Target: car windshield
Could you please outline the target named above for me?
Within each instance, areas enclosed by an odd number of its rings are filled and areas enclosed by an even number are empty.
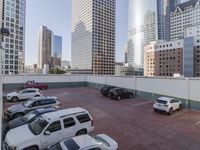
[[[93,136],[94,140],[99,144],[103,144],[107,146],[108,147],[110,147],[110,144],[102,138],[99,136]]]
[[[28,107],[33,103],[33,100],[31,99],[22,103],[23,106]]]
[[[158,99],[157,98],[156,102],[162,104],[167,104],[167,101],[162,100]]]
[[[38,119],[28,125],[29,127],[29,128],[33,134],[38,135],[41,133],[48,124],[48,122],[44,119],[41,117],[38,118]]]
[[[54,145],[49,148],[49,150],[63,150],[60,144],[61,143],[58,143]]]
[[[30,122],[33,118],[37,116],[38,112],[39,111],[36,110],[32,111],[22,117],[22,120],[26,122]]]

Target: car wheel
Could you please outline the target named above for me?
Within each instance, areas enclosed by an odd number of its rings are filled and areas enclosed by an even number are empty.
[[[154,109],[155,112],[158,112],[157,109]]]
[[[23,116],[23,114],[22,113],[18,113],[14,115],[13,118],[17,118],[21,116]]]
[[[76,135],[77,136],[87,134],[87,131],[85,130],[81,130],[77,132]]]
[[[38,148],[34,146],[33,147],[29,147],[22,150],[38,150]]]
[[[18,97],[12,97],[11,100],[13,102],[17,102],[18,101]]]
[[[170,108],[169,113],[169,115],[172,115],[173,113],[173,108]]]
[[[121,100],[121,96],[117,96],[117,100]]]
[[[133,98],[134,97],[133,94],[129,94],[129,98]]]
[[[181,110],[183,107],[181,103],[179,106],[179,110]]]

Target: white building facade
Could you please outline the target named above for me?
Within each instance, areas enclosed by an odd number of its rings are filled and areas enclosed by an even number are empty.
[[[200,0],[191,0],[184,3],[178,5],[175,11],[176,12],[171,13],[171,40],[180,39],[184,38],[185,29],[189,27],[195,26],[200,24]]]

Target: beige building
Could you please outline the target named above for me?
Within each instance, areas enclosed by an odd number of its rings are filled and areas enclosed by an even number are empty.
[[[148,45],[145,48],[144,71],[144,75],[147,76],[172,76],[175,74],[183,74],[183,67],[182,69],[183,63],[183,40],[177,40],[175,41],[162,41],[152,42]]]
[[[39,69],[43,69],[45,64],[48,64],[50,68],[55,67],[61,67],[62,48],[62,38],[53,34],[53,32],[46,27],[45,26],[41,26],[38,31],[38,61],[37,65]]]
[[[173,76],[174,74],[178,74],[182,75],[186,77],[200,77],[200,38],[199,33],[200,25],[195,26],[191,27],[185,29],[184,34],[185,34],[185,38],[184,39],[169,41],[160,41],[152,42],[144,48],[145,52],[144,69],[144,75],[147,76]]]
[[[94,74],[109,74],[111,75],[115,73],[115,22],[116,4],[116,0],[106,0],[102,1],[86,0],[72,0],[72,49],[71,56],[72,62],[71,60],[72,69],[83,70],[83,72],[88,72]]]

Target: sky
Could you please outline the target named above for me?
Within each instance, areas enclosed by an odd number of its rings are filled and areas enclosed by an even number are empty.
[[[37,52],[38,48],[37,43],[37,30],[42,24],[46,26],[51,30],[57,35],[62,36],[62,43],[63,41],[62,49],[62,60],[66,60],[71,61],[71,14],[72,10],[71,5],[71,0],[27,0],[26,13],[26,19],[25,52],[25,64],[28,65],[32,64],[37,63]],[[124,47],[127,41],[128,35],[128,0],[116,0],[116,56],[116,61],[120,62],[124,61]]]

